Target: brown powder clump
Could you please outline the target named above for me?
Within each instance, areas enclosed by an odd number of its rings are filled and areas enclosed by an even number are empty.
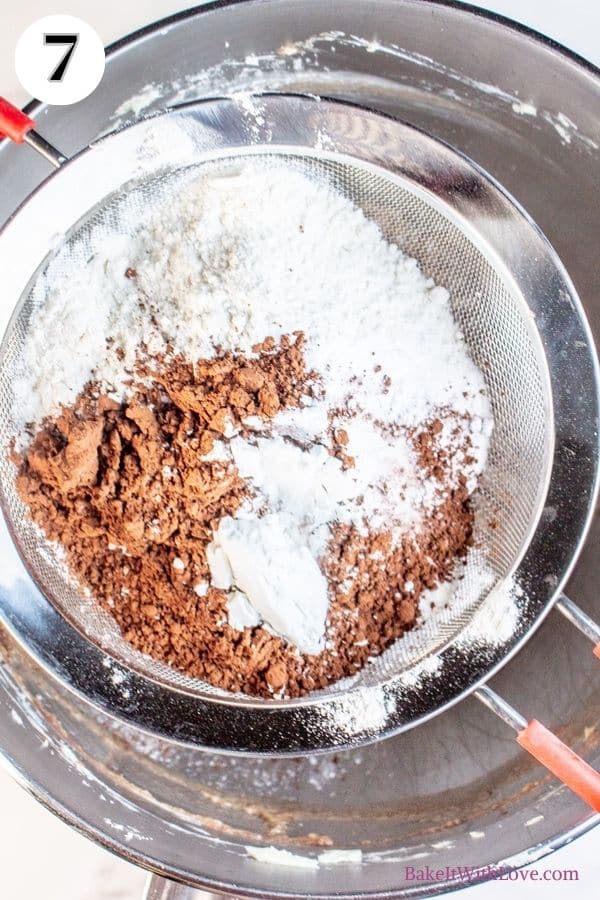
[[[90,386],[74,406],[43,426],[18,462],[17,488],[34,521],[65,548],[70,569],[100,605],[114,617],[125,639],[139,651],[220,688],[262,696],[299,696],[354,673],[414,624],[421,592],[450,577],[456,560],[470,545],[473,520],[464,479],[451,491],[444,484],[449,462],[438,441],[442,423],[434,420],[413,436],[425,474],[437,477],[444,499],[417,533],[394,546],[389,531],[361,535],[352,527],[337,525],[323,567],[331,588],[326,650],[316,656],[302,656],[294,647],[260,627],[237,632],[227,622],[226,593],[211,586],[206,550],[221,517],[235,514],[249,489],[232,464],[214,452],[235,428],[245,435],[247,417],[259,417],[267,430],[271,419],[281,409],[302,405],[304,396],[319,392],[318,376],[305,370],[302,333],[275,342],[271,337],[255,348],[256,358],[227,353],[193,364],[180,358],[145,365],[127,403],[117,404]],[[340,427],[333,436],[334,453],[348,466],[353,461],[344,455],[348,435]]]

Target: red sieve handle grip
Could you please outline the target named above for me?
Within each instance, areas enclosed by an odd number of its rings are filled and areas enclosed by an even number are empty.
[[[4,136],[19,144],[23,143],[25,135],[31,130],[35,128],[35,121],[4,98],[0,96],[0,136]]]
[[[600,813],[600,774],[537,720],[533,719],[517,736],[517,742],[551,772],[594,809]]]
[[[600,660],[600,643],[598,643],[594,648],[594,653]]]

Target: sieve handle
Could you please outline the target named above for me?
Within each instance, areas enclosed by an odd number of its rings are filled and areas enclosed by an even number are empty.
[[[593,620],[563,593],[556,602],[556,608],[594,644],[594,653],[600,660],[600,626]]]
[[[36,122],[17,107],[4,98],[0,96],[0,138],[5,136],[17,144],[26,143],[30,146],[47,161],[51,163],[54,167],[59,168],[66,161],[66,157],[56,148],[35,131]]]
[[[150,875],[147,883],[144,895],[143,900],[223,900],[224,895],[206,892],[171,881],[165,879],[157,875]]]
[[[517,742],[595,810],[600,813],[600,774],[595,770],[541,723],[533,718],[517,736]]]
[[[26,134],[35,128],[35,121],[4,98],[0,96],[0,135],[7,137],[14,142],[20,144],[24,142]]]
[[[546,768],[596,811],[600,813],[600,774],[540,722],[534,719],[528,723],[516,710],[486,685],[475,690],[475,696],[514,729],[517,733],[517,743],[532,755]]]

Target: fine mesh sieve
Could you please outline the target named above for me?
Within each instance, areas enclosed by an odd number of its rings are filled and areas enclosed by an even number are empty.
[[[484,371],[496,422],[485,479],[480,490],[474,538],[491,567],[497,583],[512,573],[539,511],[547,475],[549,434],[545,417],[547,380],[532,330],[527,327],[527,308],[514,296],[474,242],[428,202],[378,172],[366,171],[352,162],[323,160],[318,157],[264,154],[276,163],[285,162],[312,178],[330,182],[381,226],[386,238],[417,258],[427,273],[450,290],[454,311],[474,360]],[[47,287],[76,267],[84,266],[95,251],[95,241],[123,227],[123,220],[143,221],[181,188],[182,182],[239,166],[252,158],[242,156],[226,164],[204,163],[181,172],[163,174],[111,197],[71,231],[58,255],[39,271],[5,338],[0,379],[0,441],[5,447],[16,432],[10,413],[15,398],[11,389],[15,375],[22,375],[31,317],[44,302]],[[20,550],[40,587],[58,609],[91,640],[110,650],[115,658],[154,678],[195,691],[224,693],[139,653],[121,637],[115,621],[92,600],[83,596],[78,585],[70,580],[59,551],[29,519],[15,488],[14,469],[5,454],[0,465],[0,483]],[[363,670],[356,683],[376,683],[414,664],[416,660],[436,652],[441,642],[458,636],[483,598],[477,579],[477,565],[466,565],[462,586],[443,622],[415,632],[409,640],[399,640],[387,654]],[[493,531],[487,525],[492,518],[498,525]]]
[[[186,180],[222,171],[250,160],[283,162],[316,179],[329,182],[377,222],[386,238],[417,259],[425,273],[450,291],[453,310],[472,357],[484,374],[495,421],[487,467],[476,496],[475,561],[467,564],[450,607],[402,639],[366,667],[350,685],[344,682],[298,701],[264,701],[228,694],[140,654],[123,640],[114,621],[69,578],[60,553],[30,521],[15,488],[15,469],[4,452],[0,460],[0,492],[3,509],[19,553],[36,585],[70,627],[69,639],[78,643],[68,675],[61,659],[61,676],[88,695],[148,728],[224,749],[257,749],[268,752],[307,746],[314,749],[376,737],[435,711],[462,694],[461,678],[448,679],[447,664],[459,646],[478,663],[463,668],[470,679],[509,652],[535,619],[523,598],[516,632],[491,647],[478,647],[473,638],[473,619],[491,614],[499,594],[514,577],[527,593],[532,569],[527,553],[544,505],[553,465],[554,437],[552,382],[544,341],[533,317],[541,288],[556,297],[574,294],[567,278],[544,239],[513,201],[468,160],[406,125],[342,105],[299,98],[264,97],[256,115],[230,101],[201,104],[130,127],[75,158],[33,198],[34,212],[25,207],[5,232],[0,247],[4,255],[27,233],[30,252],[9,286],[8,300],[14,310],[0,350],[0,445],[7,448],[16,431],[12,415],[15,373],[21,370],[32,316],[43,302],[47,286],[69,266],[87,264],[97,238],[121,227],[125,217],[137,227]],[[131,684],[138,693],[130,704],[97,682],[85,689],[76,668],[91,662],[92,657],[118,673],[115,684],[127,679],[126,700],[131,700]],[[56,182],[72,175],[72,188],[64,184],[59,196],[67,198],[58,215]],[[494,577],[482,586],[478,562],[484,558]],[[414,686],[421,694],[420,704],[410,699]],[[58,247],[51,242],[55,233],[65,236]],[[215,737],[217,717],[225,737]],[[168,724],[179,709],[179,726]]]

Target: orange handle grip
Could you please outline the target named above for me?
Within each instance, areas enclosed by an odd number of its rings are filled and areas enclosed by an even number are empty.
[[[600,643],[597,643],[595,647],[593,652],[600,660]]]
[[[533,719],[517,736],[517,742],[595,810],[600,812],[600,774],[537,720]]]
[[[24,137],[26,133],[35,127],[35,121],[29,117],[3,97],[0,97],[0,137],[5,136],[17,143],[23,143]]]

